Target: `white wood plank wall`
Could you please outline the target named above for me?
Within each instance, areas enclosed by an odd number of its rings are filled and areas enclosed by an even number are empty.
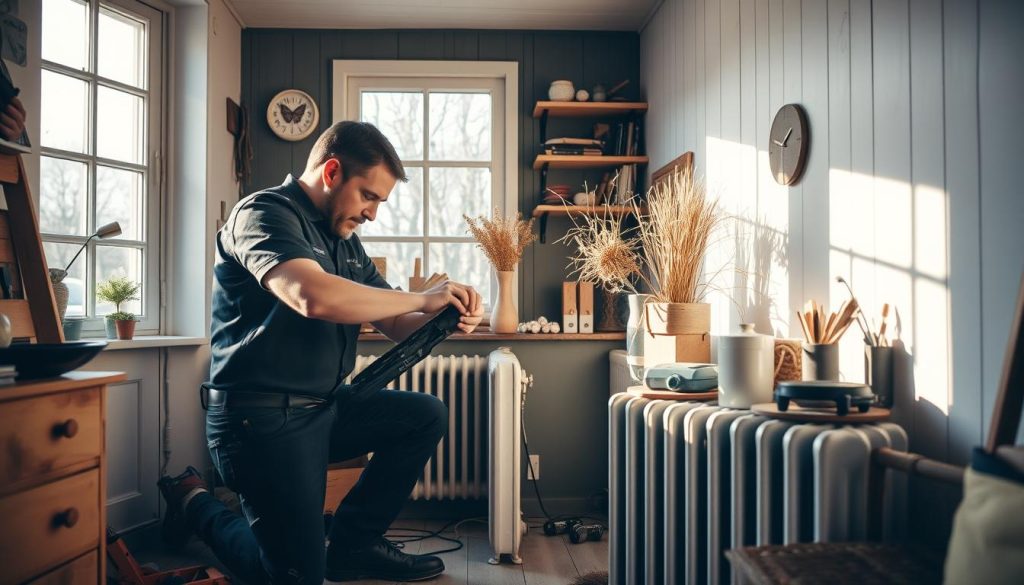
[[[1024,130],[1024,66],[1024,2],[1004,0],[665,0],[641,32],[641,84],[649,103],[647,145],[652,170],[690,149],[710,189],[734,216],[728,237],[709,256],[710,271],[730,262],[743,268],[718,277],[722,292],[714,294],[714,332],[732,331],[740,320],[754,321],[761,332],[797,337],[794,312],[808,297],[837,306],[846,296],[835,275],[849,278],[868,314],[876,319],[885,301],[899,311],[889,330],[898,334],[899,422],[909,430],[913,450],[956,463],[967,463],[971,447],[983,442],[999,378],[1012,311],[1024,261],[1024,192],[1019,161]],[[801,103],[810,118],[811,151],[804,177],[795,187],[783,188],[771,179],[767,161],[768,129],[780,105]],[[923,533],[945,527],[949,519],[928,520],[929,510],[951,511],[958,495],[917,485],[921,498],[915,512]],[[863,380],[862,342],[854,329],[842,343],[841,370],[847,379]]]

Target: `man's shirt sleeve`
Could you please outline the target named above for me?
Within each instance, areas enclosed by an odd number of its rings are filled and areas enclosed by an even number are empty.
[[[393,289],[380,273],[375,265],[371,260],[360,242],[357,247],[360,258],[359,262],[362,266],[361,282],[369,286],[390,290]]]
[[[234,213],[234,221],[224,231],[225,251],[256,278],[257,282],[263,287],[262,279],[274,267],[286,261],[299,258],[316,259],[304,235],[297,212],[286,199],[277,195],[263,195],[245,202]]]

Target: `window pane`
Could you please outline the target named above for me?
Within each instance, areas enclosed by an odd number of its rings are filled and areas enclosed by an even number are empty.
[[[85,273],[87,265],[87,252],[83,251],[78,257],[70,268],[68,275],[63,281],[69,287],[69,300],[66,315],[73,316],[84,316],[86,312]],[[44,242],[43,246],[48,268],[65,268],[80,248],[81,244],[69,244],[50,242]]]
[[[97,156],[139,164],[143,163],[143,142],[145,138],[144,119],[144,103],[142,98],[111,88],[100,86],[98,90],[97,103]]]
[[[489,161],[491,157],[491,98],[489,94],[471,93],[430,93],[429,98],[430,144],[430,160],[452,160]]]
[[[376,219],[372,222],[368,222],[362,225],[359,232],[361,236],[380,236],[384,237],[403,236],[422,236],[423,230],[423,169],[418,167],[407,167],[406,172],[409,179],[408,183],[398,182],[394,190],[385,202],[379,205]]]
[[[42,7],[42,59],[59,63],[75,69],[86,70],[88,61],[88,10],[85,2],[74,0],[44,0]]]
[[[102,282],[113,276],[121,276],[126,277],[135,282],[142,282],[143,277],[142,262],[142,253],[141,249],[116,247],[96,245],[97,269],[97,282]],[[142,300],[124,302],[119,309],[133,313],[138,317],[141,315]],[[101,303],[97,300],[96,315],[105,315],[115,311],[114,305],[107,303]],[[143,297],[146,293],[144,287],[139,296]]]
[[[386,280],[394,287],[400,287],[404,290],[409,290],[408,283],[409,277],[413,275],[415,258],[423,256],[423,245],[419,243],[375,242],[362,242],[369,257],[387,257]]]
[[[96,201],[96,217],[97,227],[118,220],[122,229],[122,239],[143,240],[143,234],[141,230],[144,206],[142,173],[97,165]]]
[[[473,286],[482,296],[485,304],[490,304],[491,268],[485,256],[476,243],[430,243],[430,263],[432,272],[446,273],[451,280]]]
[[[430,221],[429,229],[431,235],[458,236],[468,235],[468,231],[463,218],[463,214],[473,217],[480,215],[491,215],[491,169],[481,168],[431,168],[429,173]]]
[[[41,137],[40,141],[43,146],[83,153],[87,152],[88,106],[88,86],[86,82],[44,69],[41,74]]]
[[[145,24],[103,7],[99,14],[97,41],[98,45],[98,74],[120,82],[138,87],[145,87],[145,70],[146,56],[145,43],[146,29]]]
[[[373,123],[391,141],[401,160],[423,160],[423,94],[404,92],[362,92],[360,110],[362,121]]]
[[[87,225],[87,191],[86,187],[87,167],[82,163],[43,156],[40,159],[40,231],[46,233],[65,235],[86,235]]]

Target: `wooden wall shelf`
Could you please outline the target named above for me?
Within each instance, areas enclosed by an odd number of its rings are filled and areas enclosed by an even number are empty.
[[[550,117],[605,117],[626,116],[646,112],[648,108],[648,102],[572,102],[550,101],[537,101],[533,113],[533,117],[539,119],[546,114]]]
[[[447,340],[456,341],[625,341],[625,332],[599,332],[591,334],[568,334],[564,333],[554,334],[529,334],[523,333],[501,334],[492,333],[487,330],[476,332],[470,334],[458,333],[451,335]],[[360,341],[391,341],[381,333],[362,333],[358,336]]]
[[[546,236],[547,220],[549,215],[564,216],[585,214],[617,217],[632,213],[635,209],[631,206],[622,205],[581,206],[570,205],[538,205],[533,210],[532,217],[539,218],[539,239],[540,243],[546,243]],[[641,212],[645,212],[647,208],[641,208]]]
[[[563,169],[589,169],[608,168],[631,164],[646,164],[650,161],[647,156],[614,156],[592,155],[548,155],[542,154],[537,156],[533,164],[533,170],[545,170],[545,167]]]

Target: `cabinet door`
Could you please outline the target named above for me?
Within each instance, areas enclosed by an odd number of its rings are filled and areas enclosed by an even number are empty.
[[[149,349],[104,351],[88,365],[86,369],[122,371],[127,375],[127,381],[107,387],[106,403],[107,515],[108,525],[118,532],[157,520],[159,516],[159,494],[156,483],[159,478],[160,460],[160,349]]]

